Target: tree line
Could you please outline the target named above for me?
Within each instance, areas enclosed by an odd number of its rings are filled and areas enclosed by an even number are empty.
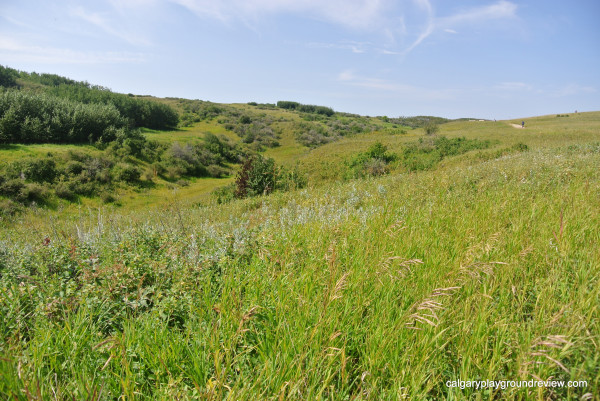
[[[178,126],[179,118],[178,113],[171,107],[163,103],[147,99],[141,99],[131,95],[115,93],[104,87],[73,80],[53,74],[42,74],[19,71],[8,67],[0,66],[0,85],[4,91],[17,91],[31,94],[32,99],[36,94],[44,94],[58,99],[86,105],[100,105],[112,107],[117,110],[129,128],[144,127],[155,129],[172,129]],[[64,108],[64,102],[46,100],[46,104],[52,104]],[[9,96],[5,100],[14,100],[21,103],[24,98]],[[15,108],[19,108],[19,104],[15,104]]]
[[[301,112],[319,114],[327,116],[331,116],[334,114],[334,110],[330,107],[313,105],[307,105],[292,101],[277,101],[277,107],[284,109],[292,110],[296,110]]]

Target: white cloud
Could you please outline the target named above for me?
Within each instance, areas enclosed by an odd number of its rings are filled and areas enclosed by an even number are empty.
[[[597,89],[591,86],[586,86],[572,83],[561,86],[557,86],[535,87],[534,85],[522,82],[503,82],[492,87],[491,89],[502,95],[510,95],[523,94],[524,91],[539,96],[557,98],[569,96],[588,94],[596,93]]]
[[[553,90],[551,93],[553,97],[560,97],[576,95],[585,94],[596,93],[597,89],[593,87],[589,86],[584,86],[577,84],[569,84],[563,87]]]
[[[139,63],[145,61],[145,55],[139,53],[121,52],[97,52],[89,51],[85,52],[62,48],[34,46],[23,44],[15,40],[6,37],[0,39],[0,58],[6,61],[13,62],[31,62],[55,64],[68,64],[131,63]]]
[[[438,100],[450,100],[454,99],[456,95],[456,91],[448,89],[432,89],[405,84],[401,83],[391,82],[383,79],[360,76],[355,74],[353,70],[344,70],[338,74],[337,80],[346,85],[350,85],[376,91],[394,93],[394,95],[401,95],[416,100],[425,100],[429,101]]]
[[[454,28],[458,26],[473,23],[480,23],[495,19],[502,19],[516,17],[517,5],[505,0],[501,0],[494,4],[479,7],[467,10],[445,17],[434,17],[434,10],[428,0],[415,0],[419,6],[427,13],[427,24],[419,36],[404,52],[405,55],[410,52],[437,30],[442,30],[448,33],[456,34],[457,32]]]
[[[347,41],[341,41],[343,42],[335,43],[311,42],[305,45],[310,48],[335,49],[349,50],[354,53],[360,54],[366,52],[368,48],[372,47],[372,44],[369,42]]]
[[[314,18],[319,19],[357,29],[370,29],[380,21],[384,15],[385,4],[390,0],[263,0],[168,0],[184,7],[199,16],[219,19],[224,22],[229,22],[236,19],[247,22],[255,21],[264,16],[283,13],[299,13],[306,14]]]
[[[533,86],[530,84],[525,83],[521,82],[504,82],[494,86],[493,89],[499,90],[502,91],[529,91],[533,90]]]
[[[84,8],[80,6],[71,9],[68,14],[71,16],[80,19],[99,28],[110,35],[117,37],[133,45],[142,45],[146,46],[150,45],[150,42],[136,32],[135,33],[123,28],[123,26],[115,27],[113,22],[99,13],[90,13],[83,9]],[[143,3],[141,0],[135,4]]]
[[[438,25],[442,27],[449,27],[469,23],[478,23],[496,19],[510,18],[516,16],[517,5],[508,1],[502,0],[494,4],[479,7],[468,10],[446,17],[440,18],[437,22]]]
[[[464,25],[514,17],[517,10],[516,4],[506,0],[499,0],[490,4],[463,10],[451,15],[438,17],[431,0],[245,0],[122,0],[110,0],[114,7],[121,10],[137,7],[140,11],[160,2],[175,3],[202,18],[215,19],[227,24],[243,23],[255,30],[264,18],[285,14],[295,14],[356,30],[373,32],[379,34],[381,44],[370,46],[349,46],[345,43],[333,44],[331,48],[346,49],[356,53],[364,53],[372,49],[383,54],[408,54],[436,32],[457,33],[457,28]],[[133,42],[140,39],[123,33],[107,20],[96,14],[83,13],[80,7],[78,15],[111,34]],[[326,47],[310,45],[314,47]]]

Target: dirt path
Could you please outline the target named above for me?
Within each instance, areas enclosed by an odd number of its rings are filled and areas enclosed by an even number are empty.
[[[519,124],[513,124],[511,123],[510,125],[515,128],[520,128],[518,129],[525,128],[523,127]]]

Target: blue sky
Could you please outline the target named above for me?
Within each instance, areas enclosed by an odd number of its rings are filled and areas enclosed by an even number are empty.
[[[449,0],[111,0],[83,1],[1,0],[0,5],[0,64],[27,71],[50,72],[108,87],[117,92],[190,98],[222,102],[275,102],[282,99],[329,106],[338,111],[387,116],[434,115],[448,117],[513,118],[566,112],[600,110],[600,2],[596,0],[555,1]]]

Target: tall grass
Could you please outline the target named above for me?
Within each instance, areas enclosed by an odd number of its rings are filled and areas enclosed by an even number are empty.
[[[183,208],[175,202],[167,210],[120,215],[102,210],[86,212],[63,221],[29,217],[1,232],[0,259],[0,394],[7,399],[325,399],[593,399],[600,389],[600,312],[599,253],[600,145],[596,143],[514,153],[468,165],[343,183],[200,208]],[[588,388],[454,389],[444,385],[449,380],[528,380],[532,379],[587,380]]]

